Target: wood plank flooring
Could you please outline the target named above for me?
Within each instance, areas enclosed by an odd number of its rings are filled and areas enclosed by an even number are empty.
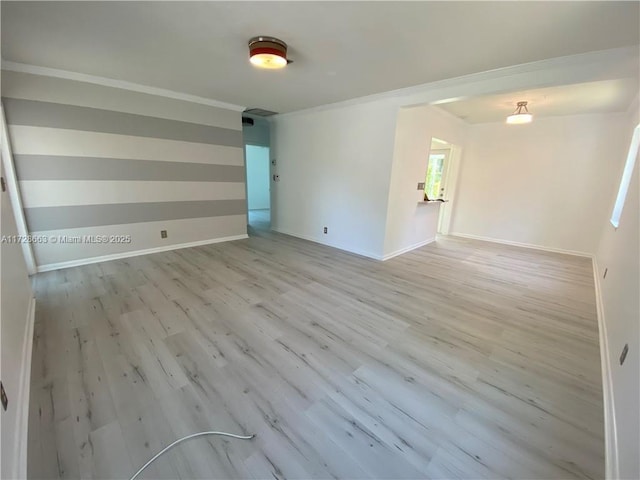
[[[29,432],[29,478],[129,478],[147,459],[176,438],[206,429],[258,434],[252,442],[212,437],[185,442],[145,471],[144,478],[539,478],[543,479],[604,478],[603,413],[598,338],[591,264],[588,259],[448,237],[386,262],[378,262],[280,234],[256,229],[250,239],[108,262],[36,275],[37,304]]]

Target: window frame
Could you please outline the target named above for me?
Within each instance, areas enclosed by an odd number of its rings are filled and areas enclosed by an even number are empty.
[[[634,129],[619,187],[610,219],[610,223],[615,229],[619,228],[621,215],[625,204],[632,175],[634,170],[640,147],[640,123]]]

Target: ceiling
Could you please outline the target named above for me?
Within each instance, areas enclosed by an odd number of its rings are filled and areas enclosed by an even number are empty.
[[[94,75],[177,91],[244,106],[287,112],[458,76],[555,57],[640,44],[639,2],[188,2],[2,2],[2,57],[6,60]],[[289,43],[292,62],[285,70],[267,71],[254,68],[248,62],[247,40],[256,35],[273,35]]]
[[[598,113],[623,112],[627,110],[639,91],[638,77],[567,85],[473,98],[449,103],[438,104],[438,106],[469,123],[504,122],[507,116],[515,110],[517,101],[527,101],[529,110],[535,118],[564,115]]]
[[[449,149],[451,148],[451,144],[446,141],[433,137],[431,141],[431,147],[430,145],[431,150],[444,150]]]

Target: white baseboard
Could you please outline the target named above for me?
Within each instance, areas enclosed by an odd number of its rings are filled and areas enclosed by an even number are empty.
[[[593,258],[593,269],[596,299],[596,306],[598,322],[602,377],[603,377],[603,401],[604,407],[605,441],[606,479],[613,480],[619,478],[619,468],[616,425],[615,408],[613,393],[612,373],[608,345],[608,338],[603,305],[600,280],[601,276],[595,256]]]
[[[347,248],[341,245],[325,241],[325,240],[318,237],[313,237],[296,233],[282,229],[272,227],[272,230],[280,233],[309,241],[345,251],[380,261],[385,261],[399,255],[433,242],[437,239],[435,237],[412,245],[383,256],[359,249]]]
[[[544,251],[552,252],[584,257],[593,258],[593,254],[586,252],[563,249],[538,245],[499,239],[457,232],[449,233],[450,236],[473,239],[495,243],[521,247]]]
[[[302,239],[327,246],[362,256],[370,258],[377,260],[383,260],[382,256],[358,249],[348,248],[338,244],[332,243],[318,237],[313,237],[296,233],[279,228],[274,228],[272,225],[272,230],[280,233]]]
[[[452,232],[452,236],[479,240],[540,250],[592,258],[596,301],[597,318],[598,322],[601,363],[603,390],[604,418],[605,422],[605,439],[606,479],[611,480],[619,478],[619,466],[617,440],[615,406],[613,399],[613,389],[607,332],[600,281],[601,277],[595,255],[583,252],[552,248],[495,239],[487,237]]]
[[[230,241],[249,238],[247,234],[240,234],[242,235],[231,236],[179,244],[175,244],[147,249],[131,251],[95,257],[85,258],[63,262],[41,265],[37,267],[38,273],[61,269],[108,261],[162,252],[205,245]]]
[[[391,253],[383,256],[381,260],[385,261],[413,250],[422,246],[432,243],[437,239],[434,237],[423,241],[422,241]]]
[[[28,425],[32,354],[36,299],[32,298],[29,304],[26,321],[25,332],[23,340],[21,365],[22,369],[20,376],[18,392],[16,399],[17,412],[16,419],[16,441],[14,447],[14,458],[15,460],[12,478],[21,479],[27,479]]]

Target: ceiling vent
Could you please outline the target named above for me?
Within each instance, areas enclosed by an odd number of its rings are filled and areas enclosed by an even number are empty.
[[[278,114],[277,113],[277,112],[270,111],[258,108],[251,108],[246,110],[245,109],[244,113],[257,116],[267,117]]]

